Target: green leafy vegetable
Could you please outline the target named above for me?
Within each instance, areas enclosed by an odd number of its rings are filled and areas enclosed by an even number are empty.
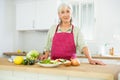
[[[39,52],[36,50],[32,50],[28,53],[27,53],[26,57],[29,59],[34,60],[39,56]]]
[[[47,64],[57,64],[58,62],[54,60],[48,59],[44,60],[43,60],[38,63]]]

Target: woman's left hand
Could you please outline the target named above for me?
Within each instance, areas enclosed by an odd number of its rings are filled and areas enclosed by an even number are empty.
[[[91,59],[90,61],[89,59],[89,63],[93,65],[104,65],[106,64],[101,61],[95,59]]]

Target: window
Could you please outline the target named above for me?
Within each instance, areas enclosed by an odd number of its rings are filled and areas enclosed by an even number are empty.
[[[84,36],[85,40],[93,40],[94,36],[94,0],[62,0],[57,3],[67,2],[65,3],[70,3],[73,9],[73,15],[72,16],[73,24],[79,27],[80,27],[81,30]]]
[[[77,2],[73,2],[71,3],[73,10],[73,22],[75,25],[80,27],[83,34],[85,38],[85,40],[93,40],[94,36],[94,4],[93,0],[82,0],[84,1],[79,2],[81,1]]]

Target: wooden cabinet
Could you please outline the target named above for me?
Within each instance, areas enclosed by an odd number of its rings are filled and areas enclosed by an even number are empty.
[[[16,29],[19,30],[46,30],[50,28],[50,26],[56,22],[57,10],[56,12],[57,8],[56,10],[57,6],[57,1],[52,2],[51,0],[16,0]]]

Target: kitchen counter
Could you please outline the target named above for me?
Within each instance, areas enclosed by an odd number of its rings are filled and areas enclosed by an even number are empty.
[[[107,80],[117,80],[117,76],[120,71],[120,65],[113,65],[111,64],[103,66],[99,65],[92,65],[88,63],[81,63],[81,65],[79,66],[73,66],[67,67],[63,65],[61,65],[55,68],[47,68],[41,67],[38,65],[37,64],[33,65],[16,65],[13,63],[8,62],[7,58],[0,58],[0,70],[4,70],[19,71],[30,72],[35,73],[50,74],[69,76],[77,77],[81,77],[94,78],[99,78]]]
[[[99,59],[107,59],[116,60],[120,60],[120,56],[115,56],[107,55],[101,56],[103,55],[96,55],[92,56],[92,58]],[[79,58],[86,58],[86,56],[82,55],[84,56],[76,56]]]
[[[99,55],[95,55],[93,56],[92,57],[92,58],[103,59],[109,59],[120,60],[120,56],[113,56],[109,55],[103,56]],[[10,56],[26,56],[27,53],[25,52],[17,53],[19,52],[4,52],[3,55]],[[85,55],[81,56],[83,55],[79,56],[81,55],[76,56],[79,58],[86,58]]]

